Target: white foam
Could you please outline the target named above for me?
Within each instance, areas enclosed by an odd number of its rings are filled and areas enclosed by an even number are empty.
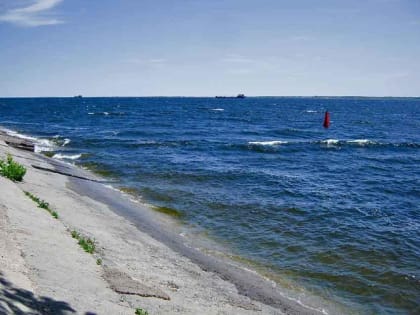
[[[82,157],[82,154],[68,155],[66,155],[58,153],[56,154],[54,154],[53,158],[58,159],[63,159],[74,160],[78,159]]]
[[[35,139],[35,143],[34,144],[35,148],[35,152],[39,153],[40,152],[45,152],[54,151],[55,147],[54,143],[50,140],[46,139]]]
[[[92,112],[88,112],[88,115],[94,115],[96,113]]]
[[[67,138],[65,138],[63,143],[62,146],[64,147],[65,146],[71,142],[71,140]]]
[[[287,144],[288,142],[286,141],[274,140],[272,141],[260,141],[248,142],[249,145],[253,145],[268,146],[277,146],[283,144]]]
[[[306,113],[316,113],[319,111],[313,110],[306,110]]]
[[[222,108],[215,108],[210,110],[214,111],[224,111],[224,109]]]
[[[34,149],[37,153],[45,151],[53,151],[55,147],[54,143],[50,140],[46,139],[39,139],[35,137],[30,136],[18,133],[18,132],[5,128],[0,129],[2,130],[12,137],[15,137],[31,141],[34,143]]]
[[[374,144],[375,142],[368,139],[356,139],[354,140],[349,140],[346,142],[350,144],[354,144],[358,145],[363,146],[371,144]]]
[[[325,139],[327,140],[322,140],[321,143],[329,145],[338,145],[340,141],[337,139]]]
[[[103,112],[104,115],[109,115],[109,112]]]
[[[35,141],[38,139],[34,137],[33,137],[18,133],[18,132],[9,129],[3,128],[1,129],[9,135],[13,137],[15,137],[28,140]]]

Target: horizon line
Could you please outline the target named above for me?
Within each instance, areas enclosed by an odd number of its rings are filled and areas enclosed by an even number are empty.
[[[135,96],[131,95],[123,96],[119,95],[109,96],[87,96],[77,95],[75,96],[0,96],[0,99],[19,98],[216,98],[216,95],[208,96],[205,95],[201,96],[173,95],[168,96],[162,95],[151,95]],[[420,96],[394,96],[390,95],[388,96],[366,95],[246,95],[245,98],[420,98]],[[236,95],[219,95],[228,98],[236,98]]]

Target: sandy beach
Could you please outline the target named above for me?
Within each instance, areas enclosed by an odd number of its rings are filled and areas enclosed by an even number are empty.
[[[206,254],[195,248],[192,242],[179,235],[163,215],[152,210],[145,205],[131,201],[129,197],[104,185],[102,179],[89,172],[26,150],[18,149],[6,144],[4,135],[0,135],[0,159],[11,153],[13,159],[26,167],[27,172],[22,182],[15,182],[0,176],[0,314],[134,314],[138,308],[153,314],[315,314],[319,312],[307,308],[285,297],[284,293],[272,282],[241,266]],[[75,230],[81,237],[93,239],[96,247],[93,254],[85,252],[71,234]],[[58,214],[57,220],[40,207],[23,192],[27,192],[49,203],[50,208]]]

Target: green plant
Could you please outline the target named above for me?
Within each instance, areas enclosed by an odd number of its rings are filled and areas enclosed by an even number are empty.
[[[49,208],[49,203],[43,200],[39,200],[38,205],[38,207],[43,209],[48,210]]]
[[[4,176],[5,177],[14,181],[22,181],[24,176],[26,173],[26,168],[22,165],[14,161],[11,155],[9,153],[6,160],[4,160],[0,159],[0,175]]]
[[[55,219],[58,219],[58,214],[57,212],[52,210],[50,207],[49,203],[41,199],[34,195],[29,192],[25,191],[25,195],[38,204],[38,207],[44,209],[50,213]]]
[[[80,234],[76,231],[74,229],[71,233],[71,236],[76,239],[79,239],[80,238]]]
[[[93,254],[96,248],[95,241],[89,238],[85,238],[78,233],[78,232],[74,230],[71,232],[71,236],[76,239],[78,240],[78,244],[87,252]]]
[[[98,258],[96,261],[97,266],[98,265],[102,265],[102,259]]]
[[[135,313],[137,315],[149,315],[149,313],[145,310],[144,310],[141,308],[136,308]]]
[[[81,237],[80,239],[79,237],[79,241],[78,243],[87,253],[91,253],[92,254],[95,250],[96,247],[94,241],[89,238],[85,238]]]

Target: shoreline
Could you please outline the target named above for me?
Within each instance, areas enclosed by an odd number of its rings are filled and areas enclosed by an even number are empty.
[[[172,275],[166,283],[185,283],[185,285],[161,285],[165,280],[146,281],[148,287],[152,287],[170,296],[177,295],[168,302],[163,302],[159,299],[139,297],[135,295],[123,295],[123,299],[134,305],[135,298],[153,314],[173,313],[192,314],[196,312],[207,314],[217,313],[238,314],[246,313],[277,314],[321,314],[321,311],[309,308],[289,299],[275,284],[259,275],[255,272],[202,252],[194,247],[194,243],[188,242],[161,220],[155,212],[144,205],[132,202],[121,192],[112,190],[100,183],[33,168],[34,162],[62,173],[70,173],[77,176],[102,181],[99,177],[86,170],[38,154],[16,149],[1,143],[0,156],[4,157],[6,152],[10,152],[18,162],[25,165],[29,171],[22,184],[8,183],[18,187],[31,188],[54,206],[59,213],[65,211],[58,221],[68,228],[76,226],[98,241],[101,258],[104,262],[98,273],[103,274],[107,268],[116,268],[135,279],[150,278],[149,272],[154,266],[154,259],[160,261],[158,270],[165,270]],[[145,258],[142,254],[134,253],[136,246],[148,249],[152,257]],[[101,229],[95,219],[97,208],[101,208],[100,217],[104,225]],[[83,200],[77,213],[65,208],[78,203]],[[194,299],[202,301],[201,305],[191,305],[190,296],[198,296]],[[8,213],[14,210],[0,197],[0,205],[5,203]],[[127,246],[126,250],[115,256],[118,246]],[[152,274],[152,278],[162,278],[156,270]],[[180,268],[187,272],[177,274]],[[132,248],[126,244],[137,243]],[[112,220],[120,222],[117,227]],[[158,247],[160,255],[155,255]],[[144,272],[139,272],[139,264]],[[187,285],[198,281],[197,285]],[[0,178],[3,184],[6,179]],[[223,293],[218,292],[224,287]],[[80,223],[77,219],[83,218]]]

